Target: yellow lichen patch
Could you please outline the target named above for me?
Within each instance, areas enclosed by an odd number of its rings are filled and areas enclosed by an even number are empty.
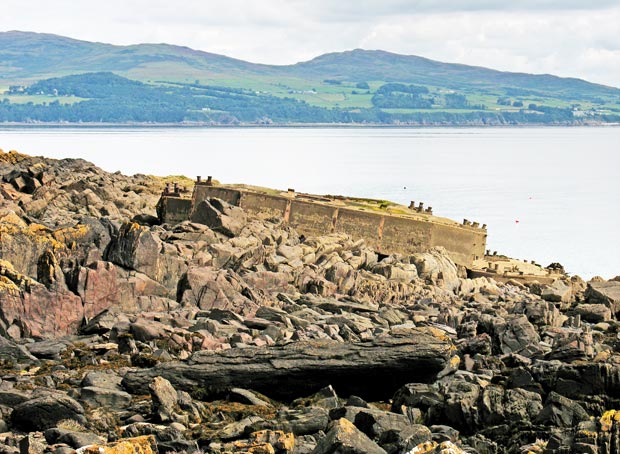
[[[446,341],[451,340],[448,336],[445,331],[435,327],[426,327],[426,331],[431,334],[435,337],[439,339],[439,340]]]
[[[344,418],[342,418],[338,420],[339,429],[340,428],[344,433],[355,434],[357,431],[357,429],[353,423]]]
[[[581,439],[588,439],[594,441],[596,441],[598,435],[597,432],[590,431],[586,430],[580,430],[577,432],[577,436]]]
[[[34,282],[31,278],[16,271],[11,263],[5,260],[0,260],[0,287],[13,294],[23,289],[29,289]]]
[[[13,282],[11,280],[4,276],[0,275],[0,293],[4,293],[15,296],[18,296],[20,291],[19,287]]]
[[[139,224],[135,222],[130,222],[126,225],[128,225],[127,230],[127,232],[138,231],[146,231],[149,229],[148,228]]]
[[[441,443],[440,443],[436,451],[439,454],[466,454],[463,450],[453,443],[449,441],[445,441]]]
[[[436,442],[431,441],[427,441],[422,443],[418,445],[406,454],[425,454],[432,453],[438,445]]]
[[[280,453],[290,453],[294,452],[295,440],[293,433],[286,433],[282,431],[263,430],[251,433],[249,438],[251,442],[260,444],[261,443],[265,443],[271,445]]]
[[[27,224],[14,212],[10,211],[0,219],[0,224],[9,224],[20,227],[21,228],[26,228]]]
[[[27,234],[37,243],[47,245],[54,250],[62,249],[65,246],[54,238],[53,239],[51,230],[44,226],[39,224],[32,224],[28,226]]]
[[[51,230],[44,226],[36,223],[28,225],[18,216],[14,213],[11,212],[0,219],[0,238],[2,235],[15,236],[22,235],[32,242],[52,249],[57,250],[64,246],[51,236]]]
[[[605,351],[598,352],[594,358],[591,360],[594,362],[607,362],[612,355],[612,352],[608,350],[603,350]]]
[[[611,430],[614,422],[620,421],[620,411],[616,410],[609,410],[604,413],[600,419],[601,431],[605,432]]]
[[[103,445],[93,445],[78,449],[76,452],[79,454],[155,454],[158,452],[154,436],[152,435],[123,439],[116,442]]]
[[[27,369],[21,370],[19,371],[19,375],[24,376],[33,376],[37,374],[37,372],[42,368],[38,366],[34,367],[32,367],[26,370]]]
[[[0,149],[0,162],[4,162],[14,164],[29,158],[29,156],[16,152],[18,151],[12,150],[6,153]]]
[[[74,247],[77,241],[83,239],[90,231],[89,226],[83,224],[79,224],[72,227],[61,228],[53,232],[53,237],[59,244],[63,244],[70,248]]]
[[[458,369],[459,366],[461,361],[460,357],[457,355],[455,355],[450,358],[449,363],[450,367],[454,369]]]
[[[232,452],[241,454],[241,453],[264,454],[275,454],[275,449],[271,444],[267,443],[256,443],[241,441],[236,441],[232,443]]]

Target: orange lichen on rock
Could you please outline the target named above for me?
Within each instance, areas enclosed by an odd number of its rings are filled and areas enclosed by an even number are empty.
[[[295,439],[293,433],[289,433],[279,430],[274,431],[270,430],[261,430],[250,434],[250,441],[256,443],[265,443],[271,445],[279,453],[293,453],[295,444]]]
[[[601,431],[605,432],[610,431],[612,427],[614,422],[620,422],[620,410],[609,410],[602,415],[600,419]]]
[[[9,291],[19,293],[20,290],[29,288],[34,282],[31,278],[18,272],[10,262],[0,259],[0,287],[2,287]]]
[[[26,159],[30,157],[20,153],[14,150],[8,152],[4,152],[1,148],[0,150],[0,162],[4,162],[14,164]]]
[[[76,451],[79,454],[157,454],[158,451],[155,439],[153,435],[149,435],[132,438],[122,439],[116,442],[103,445],[92,445],[81,448]]]
[[[74,226],[62,228],[54,231],[53,236],[54,240],[59,244],[63,244],[70,249],[75,247],[75,245],[89,233],[90,229],[88,225],[82,224],[78,224]]]

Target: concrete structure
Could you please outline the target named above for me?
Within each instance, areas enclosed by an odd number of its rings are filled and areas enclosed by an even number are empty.
[[[537,282],[541,284],[551,284],[560,277],[565,276],[563,268],[558,269],[551,267],[544,268],[532,261],[531,262],[515,259],[501,255],[497,255],[497,251],[492,254],[487,250],[485,256],[478,260],[474,261],[472,268],[469,269],[468,275],[470,278],[483,277],[491,278],[497,281],[502,282],[517,281],[525,283],[530,282]]]
[[[378,253],[388,255],[392,253],[409,254],[425,251],[434,246],[444,246],[455,263],[471,268],[474,262],[484,257],[487,237],[486,224],[481,229],[478,223],[465,222],[461,223],[432,215],[432,206],[425,209],[422,202],[418,207],[412,202],[409,208],[386,201],[335,196],[320,196],[296,193],[293,188],[283,192],[239,185],[214,185],[211,176],[205,181],[198,177],[191,200],[181,192],[165,190],[158,206],[158,213],[162,222],[175,223],[190,219],[193,206],[205,199],[215,197],[244,209],[250,218],[267,219],[277,219],[287,223],[306,237],[341,232],[351,235],[355,239],[362,239]]]

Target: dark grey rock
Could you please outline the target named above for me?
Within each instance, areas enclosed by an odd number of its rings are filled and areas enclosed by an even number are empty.
[[[14,365],[23,364],[35,364],[40,361],[23,346],[15,343],[4,337],[0,336],[0,361]]]
[[[355,426],[363,432],[369,437],[374,440],[379,440],[389,431],[400,432],[411,426],[409,419],[404,415],[380,410],[372,408],[364,408],[357,412],[354,421]]]
[[[228,400],[235,402],[252,405],[270,406],[272,405],[259,397],[254,393],[252,391],[240,388],[232,388],[228,394]]]
[[[112,371],[91,371],[87,372],[82,381],[81,386],[86,387],[91,386],[101,388],[122,390],[120,386],[122,379],[119,375]]]
[[[582,320],[592,323],[606,322],[612,320],[612,313],[611,309],[607,306],[603,304],[580,304],[575,307],[575,312],[580,315]]]
[[[126,392],[119,389],[115,389],[92,386],[82,387],[81,391],[80,400],[86,404],[90,408],[108,407],[113,408],[125,408],[131,403],[132,399],[131,395]]]
[[[26,348],[31,354],[40,359],[59,360],[61,359],[61,354],[66,351],[71,344],[69,341],[57,340],[52,339],[28,344],[26,344]]]
[[[83,424],[86,423],[83,407],[75,400],[67,396],[48,395],[30,400],[16,406],[11,415],[12,426],[25,431],[33,431],[44,430],[53,427],[60,421],[66,419],[71,419]]]
[[[450,355],[450,342],[436,337],[424,329],[417,329],[414,336],[394,338],[380,337],[367,342],[345,343],[330,340],[302,341],[283,346],[238,348],[216,353],[210,352],[199,352],[194,354],[189,363],[171,362],[158,365],[154,368],[128,372],[123,379],[123,386],[132,393],[145,394],[152,379],[157,376],[165,377],[176,387],[190,392],[208,382],[213,391],[229,389],[233,387],[249,387],[270,397],[288,399],[296,397],[305,390],[318,390],[330,384],[347,394],[361,394],[369,398],[388,398],[405,379],[424,381],[434,378],[438,372],[444,368]]]
[[[575,426],[580,422],[589,420],[589,416],[582,406],[568,398],[562,396],[552,391],[548,396],[545,402],[544,407],[535,419],[535,422],[555,426],[569,428]]]
[[[44,435],[47,442],[51,445],[61,443],[68,445],[75,449],[85,446],[95,444],[101,445],[107,441],[107,440],[91,432],[81,432],[58,428],[52,428],[45,431]]]
[[[421,411],[436,414],[443,408],[444,402],[444,396],[439,392],[437,388],[431,385],[422,383],[409,383],[400,388],[393,396],[392,411],[397,412],[401,412],[403,406],[408,407],[419,408]]]
[[[282,426],[283,430],[291,432],[295,435],[304,435],[313,434],[321,430],[325,430],[329,422],[329,417],[328,412],[325,408],[309,406],[310,407],[302,407],[294,409],[290,409],[280,410],[277,414],[276,418],[278,422],[278,426]]]

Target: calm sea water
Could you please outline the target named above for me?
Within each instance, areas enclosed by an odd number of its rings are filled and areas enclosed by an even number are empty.
[[[488,248],[517,258],[535,260],[544,265],[558,260],[571,273],[587,278],[597,275],[609,278],[620,274],[620,210],[618,204],[620,189],[620,128],[435,129],[339,129],[299,128],[247,129],[137,128],[82,129],[0,128],[0,148],[56,158],[79,157],[93,162],[105,170],[162,175],[212,176],[222,182],[243,183],[322,194],[340,194],[387,199],[406,204],[411,200],[432,206],[435,214],[460,221],[464,218],[488,224]]]

